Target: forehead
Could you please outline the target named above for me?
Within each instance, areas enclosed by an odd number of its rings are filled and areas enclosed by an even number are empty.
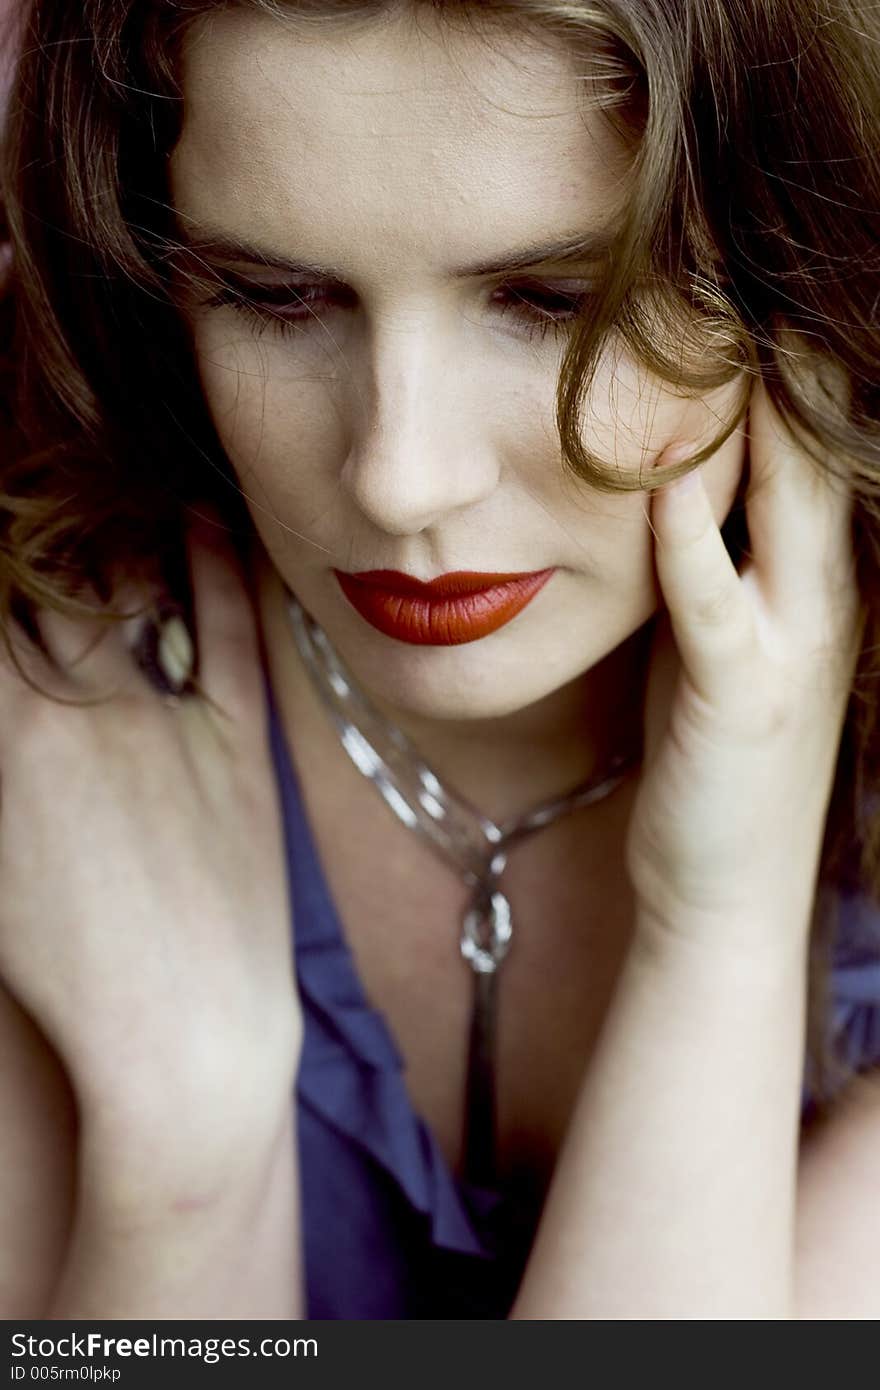
[[[552,231],[561,234],[607,224],[620,197],[629,155],[597,110],[589,108],[574,57],[560,41],[508,25],[481,32],[449,24],[421,6],[365,24],[328,26],[318,34],[251,10],[222,9],[189,31],[183,57],[185,116],[182,137],[171,159],[172,198],[181,214],[260,236],[274,246],[316,255],[364,253],[391,269],[412,253],[424,259],[432,247],[451,263],[476,259],[482,245],[490,252]]]

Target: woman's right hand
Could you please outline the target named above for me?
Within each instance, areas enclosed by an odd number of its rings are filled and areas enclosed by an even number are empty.
[[[123,627],[114,627],[89,651],[98,628],[41,611],[39,621],[50,648],[64,659],[82,658],[60,679],[13,633],[39,683],[65,697],[114,692],[111,699],[84,708],[58,704],[29,689],[3,653],[0,674],[0,976],[50,1040],[67,1069],[86,1123],[113,1147],[135,1148],[160,1133],[179,1136],[182,1161],[192,1152],[192,1137],[228,1150],[291,1098],[303,1031],[294,971],[282,820],[270,750],[257,621],[241,567],[218,522],[192,525],[188,539],[199,651],[199,693],[169,707],[135,664]]]

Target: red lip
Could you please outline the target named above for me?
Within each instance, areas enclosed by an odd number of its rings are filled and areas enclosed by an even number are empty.
[[[535,596],[556,570],[550,568],[538,572],[519,574],[458,571],[424,582],[396,571],[380,570],[351,574],[333,570],[345,596],[365,620],[384,634],[416,645],[454,645],[476,640],[489,634],[513,619]]]

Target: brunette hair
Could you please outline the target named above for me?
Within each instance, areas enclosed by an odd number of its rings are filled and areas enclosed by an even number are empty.
[[[836,469],[854,491],[853,550],[863,609],[863,637],[829,808],[811,936],[808,1038],[809,1083],[820,1111],[848,1074],[828,1029],[828,977],[839,896],[822,885],[859,889],[880,904],[880,731],[875,693],[880,666],[880,91],[880,11],[865,0],[518,0],[477,4],[459,0],[127,0],[31,0],[2,149],[0,227],[14,248],[10,284],[0,311],[0,626],[13,660],[11,619],[40,647],[35,614],[41,605],[71,614],[96,611],[117,621],[113,598],[116,579],[151,579],[174,568],[185,509],[200,499],[213,501],[237,536],[248,536],[251,521],[198,385],[190,331],[172,282],[176,243],[165,170],[182,126],[181,49],[189,26],[232,4],[297,24],[368,23],[392,12],[430,8],[448,20],[486,28],[503,19],[567,42],[582,64],[585,88],[632,145],[633,174],[627,207],[601,284],[567,343],[558,385],[557,418],[565,465],[602,492],[655,488],[707,458],[740,422],[756,376],[817,467]],[[612,332],[661,380],[694,394],[740,379],[741,406],[712,443],[684,465],[625,479],[585,447],[582,415],[600,352]],[[732,555],[749,549],[741,494],[723,530]]]

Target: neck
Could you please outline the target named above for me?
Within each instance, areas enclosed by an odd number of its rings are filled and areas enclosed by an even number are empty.
[[[383,700],[370,696],[383,714],[399,726],[438,775],[483,812],[498,821],[520,815],[598,774],[614,755],[638,743],[645,641],[639,633],[586,673],[530,705],[503,717],[440,721],[424,719]]]
[[[370,700],[383,715],[402,730],[443,782],[497,822],[519,816],[600,772],[614,754],[638,743],[650,626],[649,622],[590,670],[531,705],[499,718],[443,721],[423,718],[367,691]],[[269,675],[276,695],[293,726],[339,742],[297,650],[290,628],[285,587],[268,560],[261,568],[258,590]]]

